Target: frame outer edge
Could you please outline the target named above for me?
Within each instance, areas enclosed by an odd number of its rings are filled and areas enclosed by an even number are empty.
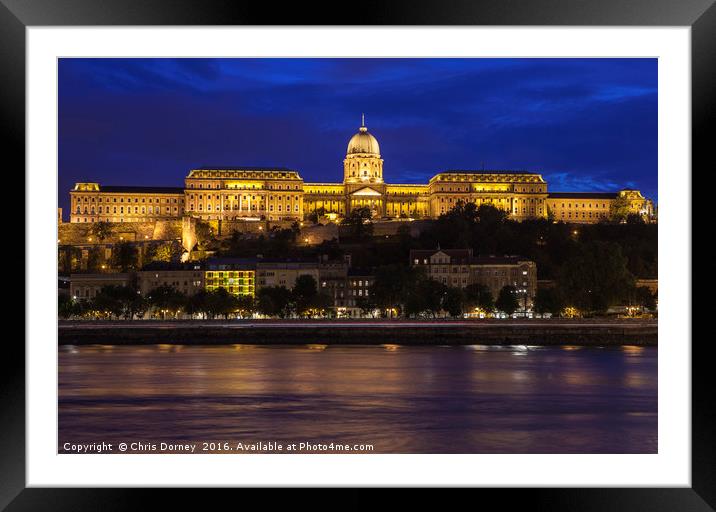
[[[0,417],[2,421],[2,434],[0,438],[0,509],[4,508],[25,486],[25,343],[24,332],[21,343],[16,329],[12,334],[7,334],[3,338],[2,370],[0,374]],[[15,185],[24,188],[25,150],[25,26],[4,4],[0,4],[0,68],[3,77],[0,89],[0,136],[4,143],[9,160],[6,169],[14,168],[17,181]],[[24,243],[19,254],[14,254],[24,268]],[[7,316],[4,321],[9,324],[14,320]]]
[[[628,26],[691,25],[714,0],[452,0],[448,2],[437,0],[363,0],[358,17],[346,15],[345,6],[340,2],[316,4],[314,8],[304,3],[287,3],[279,9],[268,3],[223,0],[1,0],[6,4],[24,24],[29,26],[64,25],[289,25],[509,25],[617,25]]]
[[[691,36],[692,92],[692,208],[697,199],[693,197],[693,184],[697,169],[702,176],[714,170],[713,135],[716,123],[716,4],[712,4],[693,24]],[[713,358],[709,356],[709,335],[695,342],[692,337],[692,483],[693,488],[712,508],[716,508],[716,441],[714,436],[716,420],[716,401],[714,397]]]
[[[25,85],[25,27],[23,21],[51,23],[55,13],[37,19],[38,2],[30,13],[22,12],[30,18],[18,18],[2,1],[0,5],[0,67],[6,74],[0,94],[2,109],[0,132],[24,169]],[[12,356],[3,358],[5,372],[1,375],[3,392],[0,396],[0,410],[5,421],[3,430],[6,435],[0,437],[0,511],[24,488],[25,476],[24,432],[25,404],[24,351],[21,347],[19,360]],[[706,132],[709,124],[713,125],[716,102],[716,6],[712,4],[692,25],[692,85],[693,169],[707,166],[710,154]],[[706,503],[713,504],[716,499],[716,482],[714,478],[716,454],[712,428],[714,424],[714,399],[704,375],[709,375],[709,358],[694,357],[693,416],[692,458],[693,468],[693,488]],[[54,19],[57,24],[69,21],[66,17],[58,16]],[[701,346],[695,345],[693,353],[702,352]],[[554,19],[555,24],[566,23],[564,19]],[[79,23],[92,24],[86,18]],[[696,380],[698,375],[702,382]]]

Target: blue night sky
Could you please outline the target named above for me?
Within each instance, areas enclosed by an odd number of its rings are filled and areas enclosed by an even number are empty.
[[[626,187],[640,188],[647,196],[657,199],[657,59],[60,59],[59,70],[59,203],[67,212],[68,192],[76,181],[97,181],[106,185],[150,185],[181,186],[189,169],[204,166],[275,166],[296,169],[307,182],[340,182],[347,141],[357,130],[364,111],[367,126],[380,143],[387,183],[424,183],[438,171],[450,169],[510,169],[542,172],[550,191],[612,191]]]

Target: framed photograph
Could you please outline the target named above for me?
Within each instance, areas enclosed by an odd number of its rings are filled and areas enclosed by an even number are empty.
[[[711,0],[679,2],[488,2],[367,4],[356,22],[328,9],[317,18],[297,6],[277,9],[198,2],[36,1],[3,0],[0,7],[3,133],[17,168],[25,168],[26,347],[8,341],[2,400],[0,503],[6,510],[136,508],[147,498],[137,487],[495,487],[507,504],[569,510],[712,510],[716,507],[712,405],[707,356],[691,336],[691,168],[707,165],[716,81],[716,8]]]

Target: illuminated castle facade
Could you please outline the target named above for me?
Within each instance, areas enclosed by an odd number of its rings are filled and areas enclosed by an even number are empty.
[[[71,191],[70,222],[135,222],[191,216],[205,220],[302,220],[313,213],[332,214],[342,218],[358,208],[368,208],[373,218],[435,218],[450,210],[459,202],[491,205],[509,212],[511,219],[520,220],[547,217],[550,210],[556,219],[568,222],[592,223],[608,217],[612,203],[620,196],[628,200],[630,211],[654,218],[653,203],[634,189],[610,193],[548,193],[547,184],[540,174],[520,171],[447,171],[438,173],[425,184],[386,184],[383,175],[383,164],[378,141],[368,130],[363,119],[359,130],[349,141],[343,165],[343,183],[306,183],[297,171],[283,168],[201,168],[191,170],[185,179],[185,187],[155,187],[103,186],[98,183],[77,183]]]

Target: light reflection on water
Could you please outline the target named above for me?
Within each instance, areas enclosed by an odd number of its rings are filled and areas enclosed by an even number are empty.
[[[648,347],[611,348],[512,346],[421,347],[386,344],[379,346],[340,346],[317,344],[301,346],[228,345],[224,346],[101,346],[61,347],[59,357],[59,442],[186,441],[252,441],[372,443],[376,452],[417,453],[655,453],[657,449],[657,348]]]

